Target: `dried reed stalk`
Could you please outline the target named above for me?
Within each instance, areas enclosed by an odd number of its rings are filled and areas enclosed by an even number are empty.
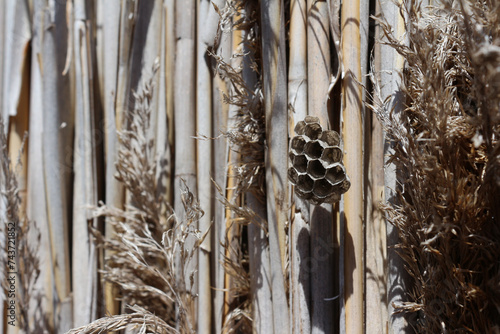
[[[208,137],[212,137],[212,92],[210,72],[206,47],[201,38],[211,5],[208,1],[200,1],[197,5],[197,72],[196,108],[197,126],[196,131],[198,136],[203,135]],[[198,303],[198,312],[197,316],[198,320],[198,333],[210,333],[212,328],[212,306],[211,273],[210,262],[212,237],[210,232],[208,232],[206,239],[199,249],[199,263],[198,280],[199,284]],[[212,141],[202,140],[197,140],[197,169],[198,193],[200,205],[206,213],[200,220],[200,230],[209,231],[213,215],[212,210],[213,205],[212,201],[213,195],[211,184],[213,149],[212,151]]]
[[[329,203],[316,206],[311,204],[311,228],[310,232],[311,238],[310,253],[317,269],[311,271],[311,311],[312,333],[333,333],[336,322],[331,319],[334,308],[334,301],[327,299],[334,297],[334,287],[335,275],[333,247],[333,206]],[[308,114],[319,118],[324,128],[330,128],[327,106],[331,67],[330,60],[329,25],[328,3],[320,2],[308,0],[307,30],[308,42],[307,40],[308,80],[315,85],[308,85]]]
[[[286,291],[285,267],[287,267],[285,226],[289,220],[287,212],[289,203],[287,179],[287,169],[288,135],[288,124],[286,78],[285,33],[284,24],[283,1],[270,1],[266,0],[261,2],[262,55],[263,69],[263,86],[266,124],[266,182],[271,274],[274,326],[275,331],[279,330],[285,333],[289,331],[289,315]]]
[[[408,289],[408,278],[403,263],[394,246],[399,243],[399,238],[392,224],[387,224],[387,241],[387,261],[389,270],[386,271],[387,285],[388,321],[388,333],[398,333],[410,330],[407,323],[402,314],[394,313],[394,306],[406,300],[403,292]],[[378,70],[376,74],[380,81],[379,91],[374,93],[384,101],[390,100],[388,110],[393,110],[393,117],[398,118],[403,106],[402,98],[400,91],[401,77],[399,73],[403,70],[401,58],[384,36],[383,27],[378,26],[377,40],[379,40],[376,47],[380,49],[380,56],[375,59],[380,65],[375,65]],[[384,160],[385,167],[384,171],[385,187],[384,194],[385,200],[391,203],[396,203],[396,194],[398,187],[396,168],[389,158],[394,152],[393,145],[385,132]],[[402,38],[406,30],[403,19],[399,10],[402,1],[398,3],[388,2],[381,2],[377,13],[393,27],[395,36],[403,44]]]
[[[364,250],[363,216],[364,212],[363,199],[363,138],[362,115],[361,61],[360,46],[360,0],[347,2],[343,4],[341,13],[342,39],[342,58],[345,74],[342,87],[343,101],[343,117],[344,163],[351,181],[351,188],[344,196],[345,237],[344,250],[344,277],[348,277],[344,282],[345,313],[346,333],[364,333],[364,300],[363,296],[364,290],[363,258]]]
[[[97,36],[102,38],[98,44],[100,57],[98,59],[99,72],[102,77],[102,86],[103,126],[105,165],[105,180],[106,188],[104,198],[107,204],[119,208],[123,208],[124,197],[124,193],[122,185],[115,177],[116,171],[115,162],[117,157],[118,147],[118,143],[117,130],[121,129],[121,126],[123,102],[118,97],[122,95],[118,93],[118,82],[124,80],[124,75],[120,73],[120,66],[121,60],[124,55],[120,53],[120,36],[126,35],[129,31],[121,31],[126,28],[121,25],[121,13],[126,7],[121,1],[113,0],[108,2],[100,7],[102,24],[102,35]],[[106,311],[110,314],[114,315],[119,313],[119,302],[116,300],[117,296],[117,292],[110,283],[104,283],[104,295]],[[106,219],[105,226],[105,232],[108,237],[115,233],[110,222]],[[112,254],[104,250],[104,258],[109,258]]]
[[[366,186],[366,209],[365,252],[365,280],[366,288],[365,300],[366,304],[365,319],[366,323],[377,332],[387,333],[389,316],[388,317],[387,286],[387,236],[386,223],[379,205],[385,201],[384,156],[384,132],[380,123],[370,112],[364,115],[367,119],[365,124],[366,134],[369,138],[369,150],[367,163],[368,167],[368,180]],[[372,71],[380,81],[383,57],[392,57],[395,51],[388,53],[381,44],[381,33],[380,28],[376,26],[376,41],[372,63]],[[381,4],[377,3],[377,14],[381,9]],[[391,86],[390,82],[386,82],[387,86]]]
[[[23,70],[28,53],[28,46],[32,36],[30,24],[30,9],[28,3],[24,2],[5,2],[2,9],[4,25],[3,46],[2,58],[0,58],[2,62],[3,68],[0,79],[2,83],[0,87],[2,91],[0,100],[6,129],[8,129],[9,121],[9,116],[15,116],[17,113],[17,109],[21,93],[21,88],[23,77]]]
[[[187,185],[192,191],[196,191],[196,160],[192,157],[196,157],[196,143],[194,137],[196,134],[196,78],[195,74],[196,70],[196,41],[195,34],[196,4],[194,0],[188,1],[181,1],[179,0],[175,2],[175,28],[176,38],[175,75],[174,100],[175,148],[174,208],[177,213],[183,220],[182,211],[183,205],[181,199],[181,184],[185,181]],[[198,263],[198,254],[195,254],[191,266],[190,272],[196,268]],[[191,311],[196,312],[196,308]]]
[[[42,15],[43,25],[42,30],[40,62],[42,77],[42,95],[43,101],[41,107],[43,114],[43,132],[42,136],[43,152],[42,164],[44,172],[45,191],[50,237],[50,243],[52,263],[57,263],[53,268],[55,295],[53,299],[59,301],[55,306],[55,328],[57,332],[63,332],[72,327],[72,306],[69,249],[69,197],[71,174],[71,160],[73,121],[70,112],[71,100],[69,75],[63,75],[67,50],[68,31],[64,28],[58,29],[46,29],[51,26],[66,27],[66,4],[51,2],[47,9],[53,15]]]
[[[215,331],[219,334],[222,330],[224,319],[223,315],[224,305],[224,289],[225,277],[224,269],[222,265],[225,251],[220,242],[225,239],[225,229],[226,211],[224,206],[215,206],[214,219],[215,217],[214,233],[215,245],[213,255],[213,260],[215,275],[215,281],[213,284],[215,291],[214,303]],[[228,95],[228,83],[223,76],[215,75],[212,84],[213,101],[214,105],[213,110],[213,134],[216,136],[227,131],[229,104],[223,103],[224,97]],[[214,169],[215,183],[219,185],[222,189],[226,189],[227,185],[227,171],[228,152],[227,141],[218,139],[214,143]],[[214,33],[218,41],[210,51],[223,59],[230,59],[232,52],[232,44],[231,39],[233,35],[229,33],[230,25],[230,21],[222,19],[219,24],[220,28]]]
[[[172,153],[175,144],[174,141],[174,105],[175,77],[174,73],[175,69],[175,45],[176,41],[175,36],[175,0],[164,0],[164,4],[166,12],[165,21],[166,46],[165,65],[165,90],[167,126],[168,135],[167,140],[169,153],[172,161]],[[165,197],[169,203],[173,203],[173,183],[171,179],[174,174],[174,164],[171,162],[167,171],[169,177]]]
[[[306,268],[306,261],[310,256],[310,242],[309,238],[310,232],[309,206],[307,202],[292,194],[295,210],[291,210],[290,245],[290,328],[293,333],[310,333],[311,327],[310,304],[310,273]],[[288,93],[290,126],[289,131],[291,137],[294,132],[295,124],[307,117],[308,106],[307,53],[307,5],[305,0],[295,0],[290,2],[290,58],[290,63],[288,75]]]
[[[47,201],[45,190],[44,169],[40,168],[43,161],[43,144],[44,122],[43,110],[39,108],[30,109],[29,123],[28,159],[27,163],[28,171],[27,217],[30,221],[35,221],[34,225],[40,232],[39,248],[38,252],[40,267],[40,277],[33,288],[39,291],[40,300],[33,298],[30,304],[31,309],[42,308],[45,312],[45,321],[35,318],[40,330],[54,331],[56,307],[53,302],[54,298],[54,281],[52,269],[52,263]],[[33,31],[30,82],[30,106],[42,106],[44,97],[43,88],[42,71],[43,67],[40,61],[40,55],[42,51],[42,39],[44,27],[44,20],[33,20]],[[34,1],[33,6],[33,17],[42,17],[45,10],[45,3]]]
[[[95,320],[97,316],[97,291],[98,287],[97,274],[97,252],[88,229],[89,223],[93,228],[97,228],[97,218],[92,218],[92,214],[88,207],[97,205],[98,197],[98,186],[96,158],[96,144],[93,137],[95,133],[95,112],[93,88],[93,62],[95,55],[95,51],[90,41],[92,33],[88,12],[84,2],[75,0],[73,10],[73,21],[68,24],[73,24],[73,45],[72,66],[75,78],[74,94],[75,98],[75,133],[73,169],[74,173],[73,184],[73,231],[72,258],[73,264],[79,264],[72,266],[73,316],[74,326],[79,326]]]

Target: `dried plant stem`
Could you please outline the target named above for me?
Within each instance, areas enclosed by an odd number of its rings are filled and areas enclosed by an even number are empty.
[[[57,300],[55,319],[55,332],[64,332],[72,327],[72,310],[69,251],[69,190],[71,171],[71,161],[67,161],[72,147],[72,124],[71,114],[67,112],[71,106],[70,82],[68,74],[64,77],[63,72],[67,49],[67,31],[56,33],[55,29],[45,29],[50,26],[66,26],[66,3],[62,4],[51,3],[49,10],[53,11],[54,15],[42,15],[44,26],[42,30],[42,49],[41,56],[42,80],[43,140],[43,157],[42,162],[44,173],[44,189],[46,197],[47,215],[47,220],[49,224],[51,255],[54,273],[55,293],[54,300]]]
[[[239,248],[238,242],[240,231],[240,226],[235,223],[235,217],[229,207],[227,206],[225,216],[225,239],[229,243],[225,248],[225,258],[233,262],[237,261],[234,250]],[[236,196],[236,181],[234,177],[235,173],[235,166],[239,159],[238,154],[230,149],[228,145],[228,159],[227,164],[228,168],[227,179],[226,200],[231,203],[237,206],[241,205],[239,196]],[[225,320],[231,311],[231,306],[235,298],[234,293],[234,289],[233,278],[227,269],[224,276],[224,285],[225,289],[224,300],[224,308],[223,317]],[[229,109],[231,115],[231,110],[235,107],[231,105]]]
[[[252,301],[253,333],[273,333],[273,306],[271,296],[271,291],[270,276],[271,278],[269,247],[265,231],[260,227],[255,224],[250,224],[248,227],[250,274],[254,279],[251,280]],[[261,217],[266,217],[266,206],[256,198],[251,193],[247,193],[246,203],[248,207]]]
[[[237,181],[235,176],[237,175],[237,166],[241,158],[240,154],[232,150],[228,144],[227,163],[228,171],[226,185],[226,197],[227,201],[241,207],[241,195],[237,194]],[[225,251],[225,258],[237,264],[237,260],[234,250],[240,248],[239,242],[241,231],[241,226],[235,222],[235,217],[228,206],[225,213],[226,221],[225,237],[229,244]],[[231,273],[226,270],[225,275],[225,287],[224,310],[223,316],[225,320],[231,311],[231,307],[234,303],[235,295],[235,285]],[[238,106],[230,103],[228,118],[228,130],[235,127]],[[233,30],[231,40],[232,46],[231,50],[235,51],[240,47],[242,30]],[[240,67],[241,57],[236,57],[231,59],[231,65],[234,69]],[[235,95],[231,85],[229,95]],[[232,20],[236,21],[239,16],[235,16]]]
[[[285,290],[286,241],[285,234],[285,225],[288,220],[287,212],[289,203],[287,179],[288,125],[286,81],[285,35],[284,26],[283,1],[277,1],[263,0],[261,4],[263,75],[263,87],[265,103],[266,135],[267,146],[266,153],[266,168],[267,202],[270,253],[274,327],[275,332],[287,333],[289,329],[288,312],[288,305]]]
[[[117,100],[118,78],[118,70],[121,57],[119,50],[120,35],[129,33],[120,31],[120,14],[122,10],[122,2],[117,0],[111,0],[101,7],[102,13],[102,42],[97,44],[100,48],[100,68],[103,78],[103,115],[104,127],[102,130],[104,135],[105,173],[105,182],[106,186],[105,201],[107,204],[117,208],[123,208],[124,195],[122,184],[115,178],[116,171],[115,162],[117,158],[118,143],[117,130],[121,130],[121,123],[117,122],[118,113],[122,113],[121,106],[121,101]],[[117,295],[117,289],[110,282],[104,282],[104,295],[106,312],[112,315],[119,314],[119,303],[116,299]],[[108,237],[115,233],[112,225],[106,217],[105,224],[105,233]],[[108,258],[112,256],[112,251],[104,250],[104,258]],[[123,78],[123,74],[119,77]]]
[[[366,292],[365,296],[366,308],[366,323],[370,330],[379,333],[386,333],[388,320],[387,287],[386,270],[387,252],[386,237],[386,223],[379,206],[385,201],[384,190],[384,135],[382,127],[380,123],[370,112],[365,115],[371,120],[367,125],[366,130],[370,129],[369,166],[368,184],[366,196],[367,208],[365,246],[365,272]],[[380,59],[380,47],[376,45],[375,50],[375,59]],[[374,70],[378,73],[380,72],[380,63],[376,62]]]
[[[215,329],[216,333],[221,333],[224,320],[223,316],[224,306],[224,290],[225,283],[223,263],[225,251],[221,244],[221,240],[225,240],[226,220],[226,211],[224,206],[216,206],[214,212],[215,221],[214,230],[215,248],[213,252],[213,261],[215,273],[215,281],[213,285],[215,289],[214,307]],[[214,78],[212,87],[214,108],[213,119],[213,134],[217,136],[228,129],[228,120],[229,104],[223,103],[224,97],[228,95],[228,88],[226,82],[217,74]],[[214,167],[215,183],[223,189],[227,189],[227,177],[228,169],[227,165],[228,157],[228,145],[226,140],[219,139],[214,142]],[[229,59],[231,55],[231,44],[232,34],[226,33],[222,34],[219,48],[216,53],[224,59]]]
[[[44,172],[40,165],[43,160],[43,134],[44,130],[43,113],[40,109],[30,113],[29,122],[28,163],[28,182],[27,186],[29,190],[27,197],[27,219],[36,221],[35,225],[40,232],[40,246],[38,254],[40,261],[40,276],[34,288],[41,292],[43,298],[38,306],[35,300],[29,305],[44,309],[47,322],[41,326],[49,332],[54,330],[54,322],[55,306],[52,301],[54,300],[51,250],[50,245],[50,236],[47,210],[48,210],[45,191]],[[43,22],[41,20],[33,23],[33,29],[34,33],[32,43],[33,47],[32,51],[30,82],[30,106],[39,106],[43,105],[42,65],[37,57],[42,51]],[[45,3],[39,2],[33,2],[33,13],[34,17],[40,17],[45,10]]]
[[[81,326],[94,320],[97,315],[97,256],[95,247],[88,229],[88,222],[92,220],[92,226],[97,229],[97,219],[92,217],[89,206],[96,206],[98,199],[95,141],[93,137],[94,133],[94,107],[92,62],[94,53],[90,41],[92,33],[90,26],[86,24],[87,20],[87,14],[84,3],[80,1],[74,1],[74,12],[73,33],[74,55],[73,62],[75,78],[75,134],[74,153],[73,232],[73,262],[72,273],[73,299],[74,304],[73,313],[74,326]]]
[[[342,56],[345,75],[342,88],[343,100],[343,123],[344,149],[344,163],[351,180],[351,188],[344,196],[345,232],[345,258],[344,277],[348,278],[345,282],[345,300],[346,332],[352,334],[362,334],[364,330],[364,318],[363,314],[364,308],[363,294],[364,290],[363,263],[364,244],[363,225],[364,208],[363,203],[363,142],[362,119],[362,89],[360,84],[361,76],[360,31],[360,0],[343,3],[341,16],[342,20]]]
[[[197,35],[197,88],[196,92],[197,96],[196,112],[197,120],[197,135],[203,135],[208,137],[212,137],[212,91],[210,72],[207,61],[206,45],[202,41],[201,36],[203,32],[204,22],[206,21],[211,4],[207,1],[200,1],[197,8],[198,12]],[[206,240],[200,245],[199,252],[199,257],[198,280],[199,284],[198,301],[198,328],[197,332],[201,334],[211,332],[212,316],[211,269],[210,267],[211,245],[211,233],[207,232]],[[198,194],[201,208],[204,210],[204,216],[200,219],[199,228],[201,231],[209,231],[213,214],[212,213],[212,204],[213,193],[211,184],[212,166],[212,141],[204,140],[197,140],[197,170]]]
[[[28,55],[27,50],[31,38],[30,17],[30,11],[29,4],[25,2],[6,2],[2,4],[2,22],[5,26],[5,33],[3,43],[2,55],[0,59],[3,63],[3,71],[0,72],[0,89],[3,89],[0,93],[0,105],[2,114],[4,119],[5,129],[7,131],[9,123],[9,116],[15,116],[17,113],[17,109],[20,99],[25,61]]]
[[[175,153],[174,210],[184,221],[181,185],[185,181],[189,189],[196,192],[196,160],[192,158],[196,156],[196,143],[194,138],[196,134],[196,79],[195,75],[196,69],[196,45],[195,32],[196,4],[194,0],[186,1],[177,0],[175,4],[176,43],[175,74],[174,102],[175,110]],[[186,273],[190,273],[198,266],[198,254],[195,254]],[[197,281],[193,292],[197,294]],[[185,282],[189,282],[189,277],[184,277]],[[196,313],[196,309],[192,309],[191,314]],[[189,248],[193,245],[185,245]],[[176,273],[182,276],[183,273]]]
[[[165,58],[165,89],[166,108],[167,128],[168,134],[167,138],[168,148],[172,159],[173,155],[171,153],[174,147],[174,136],[175,132],[174,111],[175,71],[175,49],[176,45],[175,32],[175,12],[174,8],[175,0],[164,0],[164,4],[166,13],[165,18],[165,26],[166,44],[165,48],[166,53]],[[166,201],[173,204],[173,183],[171,179],[174,172],[174,165],[172,162],[167,171],[169,178],[168,186],[165,196]]]
[[[327,203],[320,205],[311,205],[311,238],[310,253],[315,263],[320,270],[311,270],[311,316],[312,328],[311,333],[333,333],[336,323],[332,318],[335,302],[327,299],[334,297],[334,289],[335,275],[333,247],[333,211],[332,204]],[[308,114],[319,118],[324,128],[330,128],[327,105],[329,84],[329,75],[331,71],[330,61],[329,26],[328,3],[308,0],[308,29],[307,33],[308,39],[307,47],[308,53],[308,80],[315,85],[308,85]]]
[[[310,305],[310,272],[305,269],[306,259],[310,258],[310,242],[309,207],[309,203],[292,194],[296,209],[291,211],[290,247],[290,327],[293,333],[310,333],[311,328]],[[293,134],[296,123],[307,116],[308,107],[307,54],[307,5],[305,0],[292,0],[290,4],[290,45],[290,64],[288,76],[288,92],[290,128],[288,133]]]
[[[400,242],[398,237],[396,228],[391,224],[387,223],[387,262],[390,269],[387,274],[388,329],[389,333],[405,333],[410,330],[407,322],[402,313],[395,313],[395,305],[400,304],[406,300],[405,291],[408,287],[407,282],[409,277],[405,270],[403,261],[394,247]],[[380,81],[380,98],[383,100],[390,98],[390,104],[386,112],[393,110],[394,119],[399,119],[399,115],[403,107],[400,91],[401,78],[399,72],[403,70],[403,59],[394,48],[389,45],[381,44],[388,41],[383,36],[384,32],[380,29],[380,69],[379,75]],[[398,184],[395,164],[390,162],[390,157],[394,152],[393,145],[385,133],[384,161],[385,165],[384,173],[385,185],[384,198],[389,203],[396,203]],[[403,0],[396,2],[380,2],[380,12],[392,27],[396,38],[400,39],[405,33],[404,19],[399,10]]]

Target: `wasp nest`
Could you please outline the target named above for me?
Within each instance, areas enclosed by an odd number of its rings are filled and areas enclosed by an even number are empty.
[[[340,136],[336,131],[330,130],[323,131],[318,118],[307,115],[303,121],[298,122],[295,128],[296,136],[292,138],[290,145],[290,150],[289,154],[291,165],[288,170],[288,175],[289,179],[295,187],[296,194],[301,198],[309,200],[312,204],[330,203],[339,201],[341,194],[345,193],[350,187],[350,182],[342,162],[343,151],[340,148]]]

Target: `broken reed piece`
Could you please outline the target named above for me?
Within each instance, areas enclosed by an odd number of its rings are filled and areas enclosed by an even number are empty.
[[[288,170],[288,177],[290,181],[295,187],[295,192],[299,197],[307,200],[316,205],[323,203],[329,203],[338,202],[343,194],[350,188],[350,182],[342,162],[343,153],[340,147],[340,136],[336,131],[330,130],[323,130],[317,117],[310,116],[306,116],[304,120],[297,123],[295,130],[296,136],[291,139],[289,152],[290,166]]]

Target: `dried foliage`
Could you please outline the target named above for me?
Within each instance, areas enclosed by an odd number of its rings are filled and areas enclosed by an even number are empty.
[[[40,307],[43,296],[41,291],[35,290],[35,284],[39,277],[40,272],[39,265],[38,248],[40,240],[40,234],[34,223],[27,220],[26,213],[21,210],[21,199],[15,170],[13,168],[8,152],[3,116],[0,114],[0,155],[1,159],[0,170],[0,195],[1,207],[5,206],[5,216],[0,216],[0,247],[2,251],[0,255],[0,264],[5,277],[2,281],[0,294],[5,301],[11,300],[15,302],[16,321],[12,322],[27,333],[32,333],[50,329],[48,322],[43,312],[33,313],[33,307]],[[20,167],[20,158],[15,166]],[[25,137],[21,149],[21,154],[24,147]],[[31,314],[36,318],[30,319]],[[11,279],[13,272],[15,279]],[[10,288],[13,283],[14,289]]]
[[[267,222],[246,205],[240,203],[245,194],[250,192],[257,198],[264,201],[266,196],[264,160],[265,146],[265,118],[260,73],[260,40],[258,22],[259,15],[257,2],[237,0],[227,2],[224,10],[217,9],[220,16],[219,29],[220,33],[230,33],[241,29],[243,39],[242,43],[237,50],[233,50],[231,63],[240,65],[234,68],[226,59],[209,50],[210,54],[215,62],[215,72],[227,85],[229,94],[224,94],[224,102],[236,108],[233,117],[229,121],[230,127],[222,136],[228,140],[231,149],[238,154],[238,162],[233,167],[231,176],[235,181],[233,198],[227,199],[221,187],[216,185],[221,203],[232,213],[231,224],[227,227],[225,241],[220,243],[226,252],[222,264],[226,274],[232,278],[230,289],[233,299],[223,322],[223,332],[232,333],[251,333],[252,331],[249,261],[247,236],[245,226],[249,224],[255,224],[267,232]],[[244,228],[236,238],[229,235],[233,224],[238,224]],[[255,83],[249,82],[244,73],[244,67],[254,73]]]
[[[130,309],[133,313],[108,317],[100,319],[88,325],[73,329],[67,333],[70,334],[86,333],[90,334],[105,333],[114,331],[135,329],[137,334],[156,333],[160,334],[181,333],[166,323],[162,319],[143,308],[138,306],[131,306]]]
[[[385,209],[389,221],[396,227],[400,237],[399,252],[413,281],[409,293],[410,301],[396,307],[401,311],[408,312],[410,324],[420,333],[495,333],[500,331],[500,234],[498,198],[500,187],[499,150],[500,108],[500,18],[498,1],[458,1],[453,7],[449,1],[441,8],[423,8],[409,1],[402,11],[406,16],[409,44],[405,45],[391,35],[391,27],[380,21],[389,42],[406,61],[401,92],[405,104],[401,112],[389,111],[390,102],[375,100],[375,110],[392,141],[394,153],[391,159],[398,171],[401,188],[398,192],[397,204],[388,205]]]
[[[157,159],[154,152],[154,139],[148,137],[150,125],[151,101],[153,94],[153,77],[140,93],[135,95],[135,106],[128,115],[129,129],[119,133],[120,143],[117,163],[118,179],[123,183],[131,198],[131,205],[124,210],[102,205],[96,209],[96,216],[108,217],[116,232],[115,236],[105,237],[97,230],[92,231],[99,245],[111,251],[111,257],[106,260],[105,269],[102,273],[104,279],[119,287],[123,303],[134,306],[129,308],[133,313],[100,319],[87,326],[76,329],[70,333],[93,333],[102,330],[119,330],[131,325],[140,328],[139,332],[151,331],[161,333],[194,333],[196,328],[193,287],[195,272],[188,272],[189,264],[196,253],[204,237],[196,228],[197,222],[203,214],[196,199],[184,183],[182,191],[182,199],[186,220],[180,221],[158,190],[160,186],[157,176]],[[195,245],[188,248],[186,244]]]
[[[237,109],[233,119],[234,125],[223,135],[230,143],[233,150],[241,155],[242,159],[235,168],[236,174],[231,176],[237,180],[236,193],[241,194],[249,191],[262,200],[265,196],[264,156],[265,144],[265,126],[262,89],[260,85],[261,81],[258,77],[255,87],[250,87],[243,77],[243,62],[249,62],[248,67],[254,71],[256,76],[260,77],[259,55],[260,49],[257,20],[258,14],[256,3],[242,0],[229,2],[224,11],[220,13],[221,17],[220,24],[221,32],[229,33],[233,30],[244,30],[243,41],[240,50],[244,46],[247,53],[235,51],[233,57],[239,59],[241,65],[237,68],[232,67],[226,60],[211,51],[211,55],[216,62],[215,71],[221,78],[226,81],[229,88],[229,95],[224,94],[224,102],[236,107]]]

